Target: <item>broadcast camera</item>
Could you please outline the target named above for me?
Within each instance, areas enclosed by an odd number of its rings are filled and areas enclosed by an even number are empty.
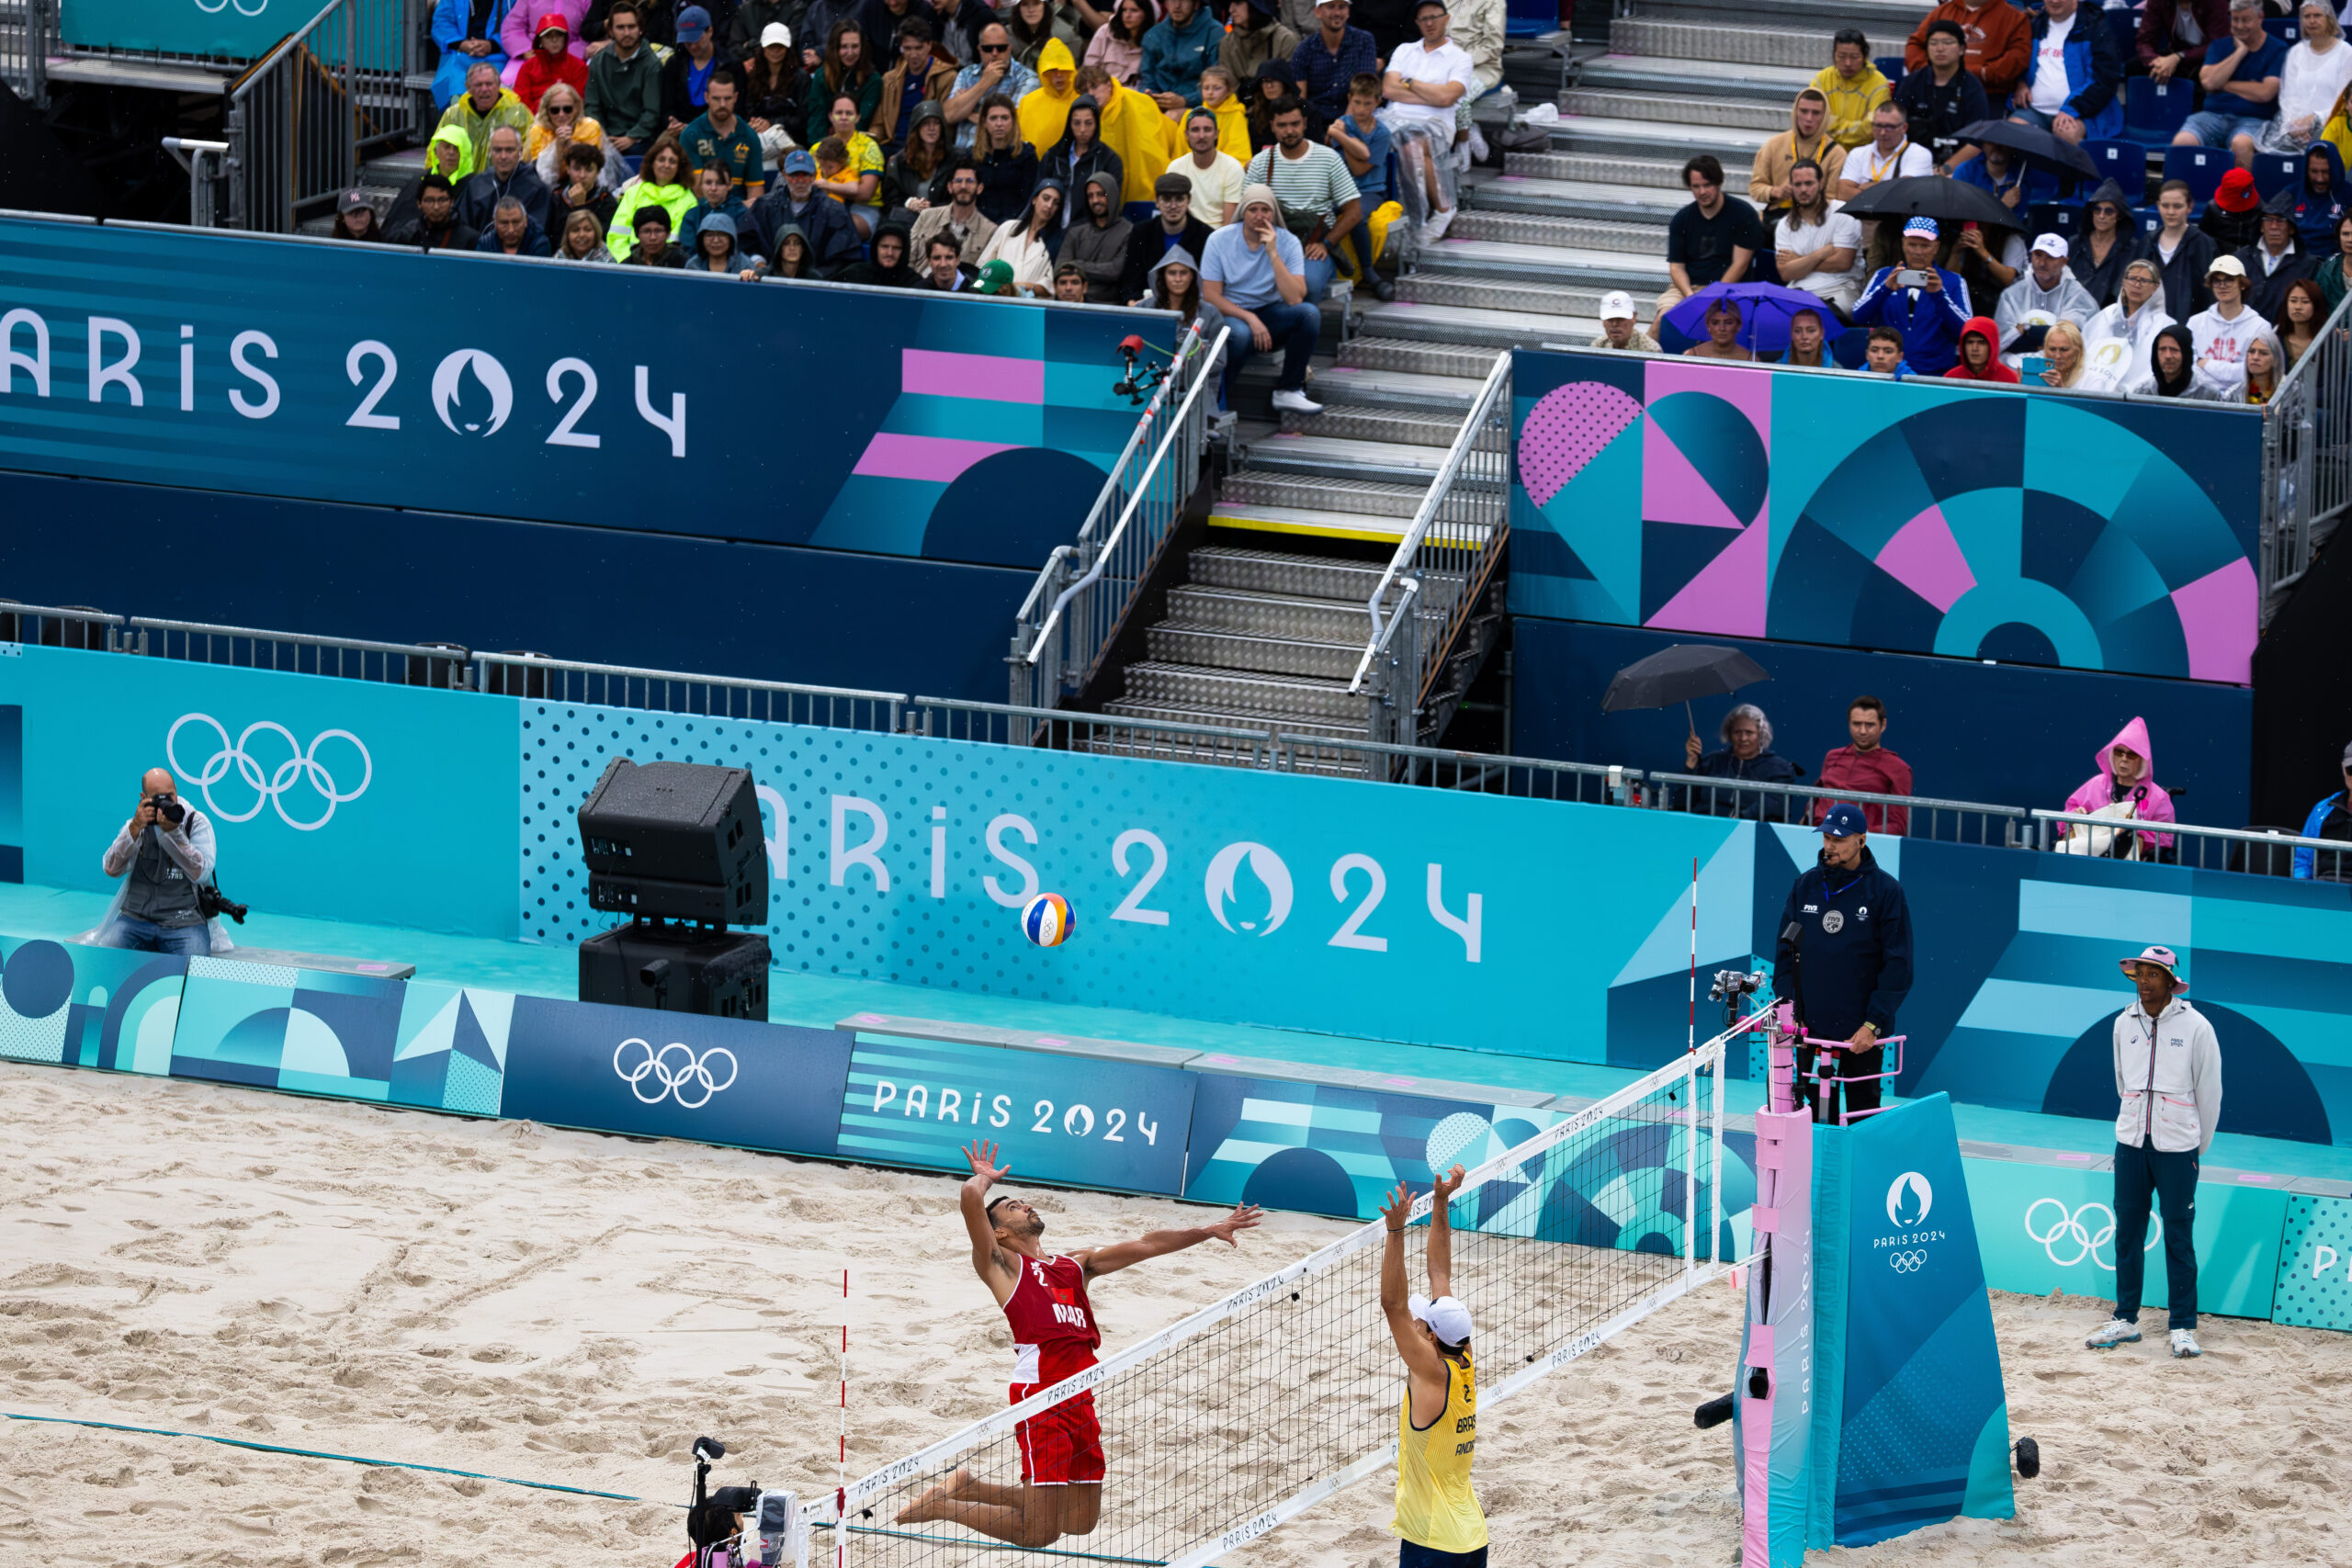
[[[1118,351],[1125,367],[1125,376],[1111,389],[1114,394],[1126,397],[1133,405],[1142,405],[1167,378],[1172,367],[1172,359],[1166,358],[1138,365],[1139,357],[1148,347],[1155,355],[1162,352],[1148,344],[1139,335],[1130,334],[1118,344]]]
[[[794,1499],[789,1492],[766,1492],[757,1483],[710,1488],[707,1482],[712,1465],[728,1453],[724,1442],[705,1435],[696,1438],[692,1448],[695,1465],[687,1519],[693,1568],[747,1568],[754,1560],[767,1568],[775,1568],[784,1559],[795,1519]],[[741,1516],[755,1516],[747,1528]]]

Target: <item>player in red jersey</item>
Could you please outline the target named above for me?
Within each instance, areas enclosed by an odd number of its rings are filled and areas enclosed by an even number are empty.
[[[1015,1367],[1008,1395],[1012,1404],[1095,1364],[1101,1338],[1087,1292],[1090,1281],[1105,1274],[1215,1238],[1235,1246],[1237,1234],[1261,1223],[1259,1208],[1245,1203],[1211,1226],[1151,1232],[1135,1240],[1064,1255],[1048,1254],[1041,1246],[1045,1220],[1031,1204],[1018,1198],[986,1199],[989,1189],[1009,1173],[995,1145],[977,1143],[964,1151],[973,1172],[961,1189],[960,1208],[971,1241],[973,1266],[1004,1312],[1014,1339]],[[1019,1547],[1045,1547],[1064,1534],[1086,1535],[1097,1528],[1105,1463],[1091,1389],[1034,1416],[1016,1427],[1023,1476],[1020,1485],[988,1483],[959,1469],[897,1516],[899,1523],[950,1521]]]

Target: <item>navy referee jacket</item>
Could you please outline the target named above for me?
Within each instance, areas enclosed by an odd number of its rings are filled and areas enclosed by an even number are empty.
[[[1803,1002],[1800,1015],[1809,1035],[1819,1039],[1848,1039],[1867,1021],[1882,1038],[1896,1032],[1896,1014],[1913,982],[1912,933],[1905,897],[1898,880],[1880,867],[1866,846],[1858,869],[1849,872],[1817,864],[1799,875],[1783,908],[1776,941],[1776,976],[1786,976],[1797,962]],[[1786,932],[1792,922],[1803,931],[1801,951],[1794,949]]]

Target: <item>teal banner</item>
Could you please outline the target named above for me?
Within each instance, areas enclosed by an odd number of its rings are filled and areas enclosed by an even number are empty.
[[[2352,1201],[2344,1198],[2297,1193],[2287,1197],[2273,1308],[2275,1321],[2310,1326],[2352,1331]]]

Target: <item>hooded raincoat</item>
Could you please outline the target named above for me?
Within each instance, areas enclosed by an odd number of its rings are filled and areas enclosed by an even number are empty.
[[[568,49],[550,62],[549,57],[535,44],[517,68],[512,88],[523,105],[536,114],[540,98],[549,87],[560,82],[571,85],[585,98],[588,81],[586,63]],[[565,33],[568,46],[572,44],[571,24],[560,12],[549,11],[540,16],[534,38],[552,30]]]
[[[471,143],[462,130],[445,124],[436,128],[427,146],[427,168],[430,173],[437,168],[433,160],[437,147],[447,147],[456,154],[455,169],[444,171],[454,191],[474,170]],[[418,220],[416,199],[424,176],[420,175],[406,181],[383,218],[380,226],[388,238],[413,225]]]
[[[2017,356],[2031,350],[2018,347],[2018,339],[2032,326],[2047,327],[2064,320],[2081,327],[2098,312],[2099,304],[2068,271],[2061,270],[2056,287],[2047,289],[2041,288],[2029,267],[2000,295],[1993,319],[2000,331],[2000,344],[2014,367]]]
[[[673,222],[673,244],[676,243],[676,229],[697,204],[697,199],[684,185],[658,186],[641,175],[623,188],[606,242],[616,259],[626,261],[635,247],[635,216],[642,207],[658,206],[668,211]]]
[[[2142,717],[2134,716],[2097,754],[2098,772],[2068,797],[2064,809],[2070,814],[2086,815],[2115,804],[2119,798],[2132,800],[2136,820],[2172,823],[2177,821],[2169,794],[2153,780],[2155,773],[2148,730]],[[2118,795],[2112,771],[2111,750],[2120,744],[2138,755],[2143,761],[2142,778],[2130,789]],[[2158,850],[2170,849],[2175,836],[2165,833],[2144,834]],[[2078,824],[2072,831],[2085,830]]]
[[[1179,123],[1163,117],[1150,97],[1130,87],[1116,85],[1101,92],[1101,141],[1119,158],[1123,173],[1123,202],[1152,202],[1157,178],[1175,158],[1189,155]]]
[[[2292,208],[2301,245],[2313,256],[2324,257],[2337,254],[2336,226],[2346,210],[2344,158],[2333,143],[2320,140],[2303,153],[2304,176],[2297,187]],[[2324,158],[2328,171],[2324,186],[2315,186],[2310,176],[2309,161],[2313,154]]]
[[[2118,298],[2124,266],[2135,257],[2141,236],[2132,204],[2119,182],[2110,178],[2098,186],[2084,204],[2084,228],[2069,243],[2068,268],[2073,276],[2101,309],[2115,303]],[[2103,202],[2117,209],[2118,227],[2104,260],[2097,256],[2089,232],[2089,209]]]
[[[1955,362],[1944,374],[1947,378],[2013,385],[2020,383],[2019,373],[2003,362],[1997,351],[2001,333],[1993,320],[1983,316],[1972,316],[1961,330],[1954,347]],[[1987,366],[1982,373],[1971,368],[1960,347],[1971,336],[1982,337],[1989,350]]]
[[[841,283],[902,288],[918,288],[922,281],[917,269],[909,264],[907,257],[912,254],[910,227],[902,221],[887,220],[876,229],[874,246],[878,253],[880,243],[886,236],[896,234],[902,247],[901,259],[896,266],[885,267],[872,259],[859,261],[843,269],[833,280]]]
[[[501,126],[509,126],[526,138],[533,125],[533,116],[511,88],[503,87],[487,113],[476,109],[469,95],[462,94],[449,105],[439,122],[439,129],[455,129],[467,137],[471,152],[471,167],[478,169],[487,162],[487,140],[492,130]]]
[[[740,231],[736,219],[725,211],[710,211],[703,216],[697,227],[697,238],[685,264],[684,270],[730,276],[745,271],[763,273],[768,269],[764,257],[742,250],[740,243]],[[705,254],[702,239],[714,234],[723,235],[729,243],[725,259],[715,262]]]
[[[2171,322],[2156,330],[2151,342],[2147,374],[2143,380],[2127,387],[2128,390],[2162,398],[2174,398],[2190,400],[2221,400],[2228,392],[2196,367],[2194,337],[2184,323]],[[2182,369],[2178,377],[2165,378],[2156,363],[2154,343],[2173,342],[2180,351]],[[2150,308],[2154,308],[2157,301],[2151,299]]]
[[[1069,111],[1078,96],[1074,83],[1076,64],[1069,48],[1057,38],[1049,39],[1040,51],[1037,67],[1040,86],[1020,99],[1016,107],[1021,136],[1041,158],[1063,139]],[[1047,73],[1061,73],[1059,91]]]
[[[2161,330],[2176,323],[2163,310],[2160,289],[2136,313],[2129,312],[2120,298],[2099,311],[2084,329],[2087,389],[2138,391],[2153,389],[2152,348]]]
[[[1833,187],[1844,163],[1847,150],[1829,134],[1827,116],[1825,112],[1821,129],[1810,139],[1800,134],[1795,127],[1796,100],[1791,100],[1789,129],[1765,141],[1755,155],[1750,176],[1750,200],[1765,210],[1784,210],[1789,204],[1784,198],[1767,203],[1756,193],[1789,185],[1791,170],[1797,162],[1810,160],[1820,164],[1825,190]]]

